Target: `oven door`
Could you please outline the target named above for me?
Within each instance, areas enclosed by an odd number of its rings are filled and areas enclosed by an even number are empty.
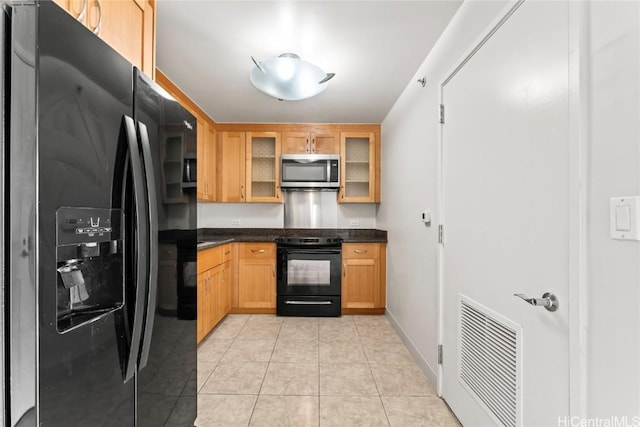
[[[277,292],[279,296],[339,296],[341,292],[341,278],[340,274],[341,258],[341,247],[308,247],[302,248],[278,247]]]

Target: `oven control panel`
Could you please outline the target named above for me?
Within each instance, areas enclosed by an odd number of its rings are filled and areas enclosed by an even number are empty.
[[[333,245],[340,245],[342,242],[342,238],[338,237],[281,237],[274,240],[279,244],[302,245],[322,246]]]

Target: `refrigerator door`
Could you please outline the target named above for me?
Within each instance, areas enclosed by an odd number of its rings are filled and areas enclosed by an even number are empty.
[[[36,79],[35,60],[36,50],[35,29],[36,7],[15,7],[5,19],[6,46],[5,81],[11,76],[11,84],[7,89],[9,100],[5,105],[5,124],[10,128],[2,133],[9,136],[5,143],[6,168],[5,199],[11,202],[6,205],[6,252],[5,257],[7,276],[4,283],[7,293],[5,313],[7,324],[5,328],[6,368],[6,416],[5,425],[36,425],[37,336],[36,293],[36,225],[35,220],[36,198],[36,136],[35,132],[36,114]]]
[[[176,425],[193,426],[196,416],[196,321],[178,318],[177,312],[159,310],[156,303],[158,294],[158,232],[169,235],[167,239],[178,246],[178,259],[182,260],[189,252],[194,258],[196,250],[196,205],[195,188],[183,188],[184,157],[196,156],[196,119],[154,82],[135,68],[134,77],[134,118],[136,122],[148,189],[150,217],[149,224],[151,231],[149,293],[147,301],[145,326],[139,359],[138,426]],[[187,279],[184,273],[174,278],[171,291],[177,293],[183,292]],[[170,278],[163,277],[164,284],[170,283]],[[192,288],[194,299],[196,288]]]
[[[0,198],[5,201],[5,147],[5,123],[8,111],[7,98],[5,93],[6,87],[5,81],[6,43],[7,36],[6,31],[7,27],[6,22],[8,16],[5,11],[4,7],[0,6],[0,99],[1,105],[0,110],[2,115],[0,117],[0,150],[3,154],[0,157]],[[5,366],[5,300],[5,251],[4,247],[5,237],[5,205],[3,202],[0,206],[0,242],[4,242],[0,247],[0,336],[1,340],[0,351],[0,366]],[[0,397],[0,425],[3,426],[7,425],[5,419],[6,405],[4,392]],[[0,369],[0,384],[2,390],[6,390],[5,369]]]
[[[38,359],[37,425],[58,426],[93,425],[133,425],[135,420],[135,380],[127,381],[128,356],[136,343],[131,337],[136,325],[129,309],[137,303],[127,290],[135,287],[137,277],[147,273],[136,274],[135,262],[146,265],[146,261],[131,261],[136,249],[144,255],[144,248],[132,248],[127,242],[135,241],[135,234],[125,226],[133,217],[148,215],[125,204],[128,198],[146,198],[141,186],[136,192],[122,183],[130,182],[123,177],[135,175],[123,117],[133,111],[131,67],[123,58],[52,2],[40,2],[34,9],[38,10],[36,34],[38,48],[35,62],[37,95],[37,138],[28,142],[37,149],[31,162],[37,166],[36,247]],[[21,189],[12,186],[12,197]],[[12,75],[12,81],[21,79],[20,75]]]

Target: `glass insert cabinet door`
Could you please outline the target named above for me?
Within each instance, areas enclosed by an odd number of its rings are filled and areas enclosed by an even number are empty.
[[[357,133],[346,132],[341,134],[341,157],[342,161],[341,170],[341,182],[339,198],[339,202],[375,202],[375,189],[376,153],[375,134],[367,132]]]
[[[282,199],[280,191],[280,174],[279,165],[281,150],[281,137],[279,132],[247,132],[246,145],[249,163],[246,169],[247,202],[270,202],[281,203]]]

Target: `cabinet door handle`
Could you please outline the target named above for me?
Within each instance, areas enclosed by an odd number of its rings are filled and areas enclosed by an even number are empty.
[[[364,250],[360,249],[359,249],[353,249],[354,253],[359,254],[367,253],[369,251],[365,249]]]
[[[101,27],[102,17],[102,12],[101,5],[99,0],[94,0],[94,5],[97,7],[98,11],[98,22],[94,28],[93,27],[92,31],[95,35],[99,35]]]
[[[265,250],[263,249],[252,249],[251,252],[253,253],[260,254],[265,253]]]
[[[275,270],[275,266],[272,266],[272,274],[274,278],[276,277]]]
[[[280,186],[277,186],[276,189],[276,196],[279,200],[280,194]]]
[[[346,264],[343,264],[343,277],[346,277]]]
[[[312,141],[312,152],[314,153],[316,152],[315,137]]]
[[[245,197],[244,190],[244,186],[245,185],[241,186],[241,199],[244,199]]]
[[[85,22],[87,8],[88,0],[83,0],[82,4],[82,8],[80,12],[78,14],[76,18],[79,22],[84,24],[84,20]]]
[[[310,152],[310,147],[309,140],[307,137],[306,141],[305,150],[306,152]]]
[[[342,186],[341,189],[341,198],[344,199],[345,197],[344,186]]]

